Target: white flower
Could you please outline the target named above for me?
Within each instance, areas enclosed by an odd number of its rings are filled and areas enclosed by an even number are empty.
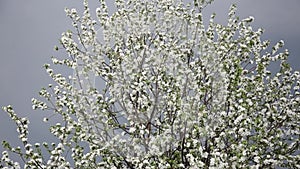
[[[132,133],[136,131],[136,128],[135,127],[131,127],[129,130],[130,133]]]

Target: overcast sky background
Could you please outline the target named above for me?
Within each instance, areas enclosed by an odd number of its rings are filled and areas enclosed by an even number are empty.
[[[53,138],[49,137],[48,126],[41,122],[46,113],[39,111],[33,111],[31,108],[31,98],[38,96],[38,91],[43,87],[45,87],[52,81],[41,66],[45,63],[50,63],[50,57],[62,54],[53,51],[53,47],[58,44],[58,40],[62,32],[70,28],[71,22],[65,15],[64,10],[65,7],[81,7],[81,0],[0,0],[0,103],[0,107],[11,104],[19,115],[28,117],[31,121],[30,128],[30,136],[33,136],[32,142],[55,141]],[[237,14],[242,18],[249,16],[254,16],[255,20],[253,26],[255,29],[261,27],[265,29],[265,33],[262,39],[269,39],[273,45],[281,39],[285,41],[286,47],[290,52],[290,63],[294,69],[300,70],[300,48],[299,44],[300,38],[300,0],[217,0],[212,4],[205,9],[205,17],[207,18],[215,11],[217,15],[216,20],[221,23],[226,23],[227,13],[231,3],[236,3],[238,8]],[[16,127],[13,122],[6,113],[0,110],[0,141],[5,140],[12,142],[14,146],[19,143],[17,139]],[[96,8],[97,0],[90,0],[90,7],[93,12]],[[111,6],[113,0],[108,0]],[[2,146],[0,146],[0,152],[2,152]]]

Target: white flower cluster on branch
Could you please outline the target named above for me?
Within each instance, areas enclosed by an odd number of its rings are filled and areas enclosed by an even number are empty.
[[[51,126],[50,131],[57,138],[59,143],[44,143],[29,144],[27,138],[29,120],[17,117],[10,105],[3,108],[17,124],[22,147],[12,148],[8,142],[2,142],[5,148],[0,161],[0,167],[13,168],[20,168],[20,164],[24,163],[26,168],[178,168],[274,168],[278,167],[299,168],[300,153],[299,148],[300,122],[300,73],[293,71],[287,62],[288,51],[278,52],[284,43],[280,41],[273,47],[271,52],[267,51],[270,42],[261,40],[263,29],[253,30],[250,24],[255,19],[251,17],[241,20],[235,15],[236,8],[233,4],[229,11],[227,25],[221,25],[214,22],[215,14],[213,14],[207,27],[203,24],[202,9],[213,0],[194,0],[190,5],[178,0],[115,0],[117,10],[112,15],[108,14],[107,6],[104,0],[99,0],[100,6],[96,10],[97,20],[92,19],[87,0],[84,0],[83,16],[79,15],[76,9],[65,9],[67,16],[71,18],[74,30],[69,30],[62,34],[60,45],[69,55],[63,59],[52,58],[54,64],[68,66],[74,73],[68,77],[54,72],[49,63],[43,66],[56,84],[42,89],[39,94],[44,100],[32,99],[33,109],[48,110],[62,117],[62,122]],[[270,72],[269,65],[274,62],[281,64],[278,72]],[[9,152],[19,155],[23,162],[15,162],[9,158]],[[44,121],[50,121],[49,116]]]

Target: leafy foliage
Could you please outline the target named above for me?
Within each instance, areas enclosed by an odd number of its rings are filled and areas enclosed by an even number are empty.
[[[278,52],[283,45],[283,41],[278,42],[268,53],[269,41],[261,41],[262,29],[254,31],[251,26],[253,16],[242,20],[235,16],[235,4],[230,8],[227,25],[221,25],[214,22],[215,15],[212,15],[207,29],[203,23],[202,10],[210,1],[197,0],[189,4],[174,0],[116,0],[117,11],[110,16],[104,0],[99,0],[100,6],[96,11],[97,20],[92,19],[88,3],[84,0],[84,11],[81,17],[75,9],[66,9],[66,14],[71,18],[74,29],[63,33],[60,42],[61,47],[55,47],[56,50],[65,50],[69,56],[65,59],[53,58],[53,63],[66,66],[75,71],[69,78],[54,72],[50,64],[43,65],[56,84],[40,90],[42,100],[32,99],[34,109],[49,110],[63,118],[62,122],[51,126],[50,131],[59,140],[59,144],[39,143],[31,145],[27,138],[29,121],[16,115],[11,106],[4,107],[4,109],[16,123],[23,147],[12,148],[8,142],[2,142],[7,151],[2,152],[0,167],[20,168],[20,164],[9,159],[9,152],[18,154],[25,164],[25,168],[237,168],[272,168],[276,167],[299,168],[299,139],[300,73],[292,71],[287,61],[288,51]],[[280,63],[280,70],[274,73],[270,73],[269,66],[272,62]],[[45,154],[49,153],[49,159]]]

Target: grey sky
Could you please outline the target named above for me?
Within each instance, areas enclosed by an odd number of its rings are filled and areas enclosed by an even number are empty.
[[[40,122],[45,114],[42,112],[31,110],[31,98],[36,97],[38,92],[41,87],[46,86],[51,82],[50,79],[42,68],[43,63],[50,63],[50,56],[62,54],[53,51],[53,47],[57,44],[61,33],[69,28],[71,24],[69,19],[65,16],[64,7],[73,7],[80,6],[82,0],[0,0],[0,48],[1,52],[0,69],[0,106],[12,104],[19,115],[28,117],[31,121],[30,127],[32,130],[30,134],[34,137],[33,141],[48,141],[49,137],[47,127],[41,127],[45,123]],[[231,3],[237,3],[238,7],[237,15],[243,18],[250,15],[255,17],[254,28],[261,27],[265,29],[264,39],[270,39],[272,45],[281,39],[285,41],[286,46],[290,51],[290,60],[292,67],[298,70],[300,69],[300,60],[298,55],[300,52],[299,39],[300,41],[300,0],[215,0],[214,4],[205,9],[206,18],[213,12],[217,13],[217,21],[223,24],[226,18],[229,7]],[[16,144],[17,137],[16,128],[14,124],[2,110],[0,110],[0,141],[7,140]],[[92,4],[97,4],[95,0],[90,0]],[[96,7],[91,6],[91,10],[95,10]]]

